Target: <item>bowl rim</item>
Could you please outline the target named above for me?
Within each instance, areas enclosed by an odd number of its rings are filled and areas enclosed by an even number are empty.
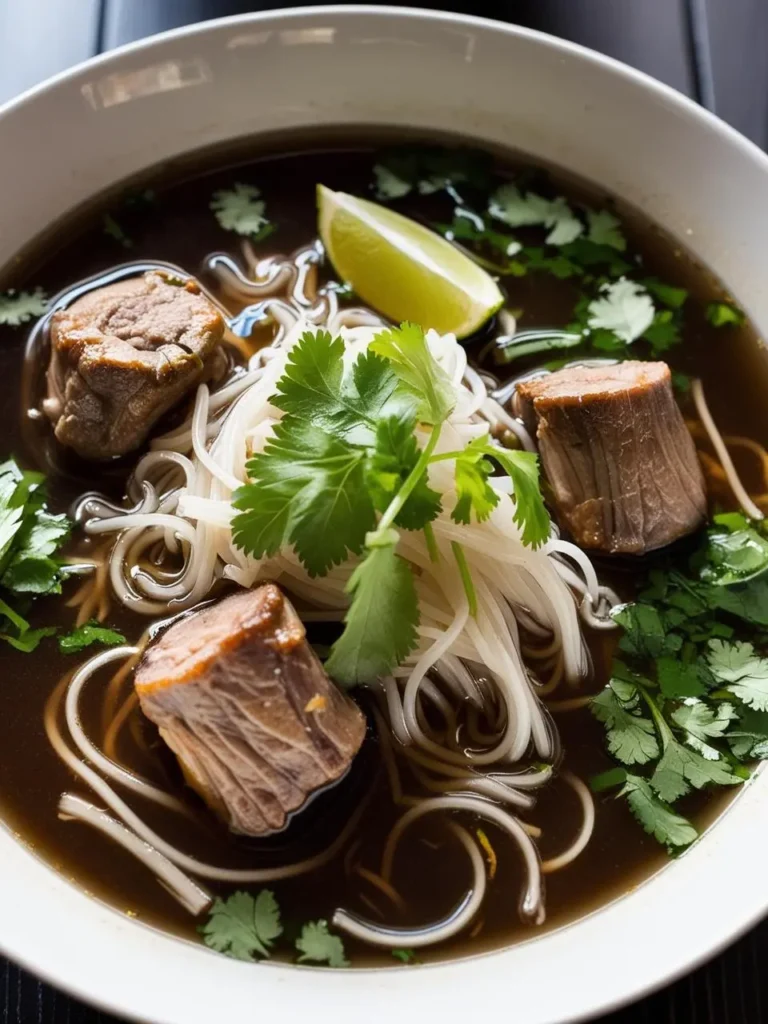
[[[36,883],[59,904],[57,940],[65,941],[68,909],[83,919],[92,949],[113,944],[127,950],[132,968],[140,962],[149,974],[149,999],[160,998],[164,977],[152,958],[173,960],[176,979],[188,978],[191,992],[196,989],[192,971],[216,977],[215,985],[253,994],[272,987],[276,1002],[291,993],[318,1016],[317,1000],[337,1001],[328,1020],[340,1024],[358,1020],[362,1006],[372,1024],[391,1020],[392,1010],[411,1021],[409,998],[422,999],[440,977],[459,979],[443,1006],[449,1022],[463,1003],[459,990],[474,971],[475,981],[498,986],[499,976],[515,961],[524,968],[544,956],[544,945],[553,957],[576,957],[572,936],[577,928],[581,945],[620,922],[648,919],[647,902],[689,911],[701,884],[714,881],[740,856],[740,870],[730,892],[696,922],[697,930],[681,952],[671,940],[672,928],[660,929],[655,943],[646,949],[633,938],[629,945],[644,960],[628,971],[623,957],[615,952],[609,964],[621,979],[600,989],[591,978],[571,1009],[552,1017],[546,1007],[529,1019],[535,1024],[586,1020],[624,1005],[672,981],[719,952],[768,913],[768,886],[758,854],[760,837],[768,841],[768,775],[761,770],[717,822],[739,822],[741,827],[711,829],[691,850],[646,881],[635,891],[564,927],[509,948],[399,972],[394,986],[382,982],[391,972],[374,969],[339,972],[271,964],[245,979],[254,968],[228,960],[141,923],[127,922],[117,910],[85,895],[11,837],[9,827],[0,822],[12,866],[0,874],[0,898],[13,897],[14,867],[31,874],[30,859],[36,860]],[[768,156],[732,127],[688,97],[643,72],[583,46],[537,31],[487,18],[415,8],[361,4],[327,4],[233,15],[169,30],[89,58],[53,76],[0,106],[0,131],[5,117],[30,105],[86,72],[115,64],[128,55],[162,50],[169,42],[211,35],[230,27],[333,17],[339,21],[368,17],[476,29],[528,40],[632,82],[703,125],[727,146],[734,147],[768,176]],[[55,942],[31,943],[0,920],[0,951],[50,983],[106,1011],[131,1019],[173,1024],[210,1020],[210,1008],[200,1017],[190,1013],[178,1018],[164,999],[156,1012],[128,987],[118,991],[78,969],[72,955],[62,956]],[[21,899],[12,902],[10,921],[22,922]],[[753,837],[751,860],[739,845],[745,835]],[[420,1015],[436,1007],[425,1002]],[[610,952],[603,937],[603,953]],[[212,969],[204,971],[204,957]],[[654,897],[643,900],[651,888]],[[354,988],[349,998],[342,992]]]

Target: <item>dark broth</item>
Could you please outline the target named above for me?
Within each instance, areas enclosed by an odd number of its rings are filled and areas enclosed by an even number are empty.
[[[50,294],[126,260],[157,259],[177,263],[193,274],[202,274],[205,257],[218,250],[238,255],[238,237],[219,228],[208,206],[213,192],[238,180],[259,185],[278,232],[257,247],[258,253],[289,252],[316,237],[315,187],[318,182],[359,195],[369,195],[374,141],[359,133],[355,141],[318,149],[303,140],[283,140],[270,151],[218,153],[161,169],[139,186],[155,189],[155,203],[131,209],[115,197],[104,199],[37,242],[1,287],[41,286]],[[192,937],[196,924],[133,857],[84,825],[58,821],[56,804],[63,789],[82,791],[51,750],[43,729],[43,705],[59,679],[74,666],[50,643],[31,656],[2,647],[4,685],[0,686],[0,803],[4,820],[26,844],[75,884],[141,920]],[[643,255],[649,274],[691,290],[685,342],[669,355],[673,367],[702,376],[713,413],[723,431],[761,438],[768,436],[765,353],[748,329],[729,329],[726,335],[707,325],[702,309],[721,293],[708,274],[654,226],[624,210],[630,243]],[[568,868],[547,878],[547,928],[557,927],[633,888],[665,862],[664,853],[637,827],[622,800],[598,799],[596,830],[587,851]],[[396,881],[409,906],[403,924],[419,924],[445,915],[469,882],[465,858],[436,820],[410,830],[398,854]],[[359,899],[360,879],[346,876],[343,855],[311,875],[272,885],[289,927],[331,914],[338,904],[369,914]],[[425,960],[502,945],[538,932],[518,922],[519,863],[515,854],[500,858],[492,898],[485,903],[480,934],[424,954]],[[335,834],[379,770],[376,740],[372,736],[349,777],[296,820],[287,839],[300,851],[303,835]],[[541,273],[504,280],[510,306],[523,308],[522,328],[565,323],[573,303],[572,286]],[[172,841],[211,862],[253,863],[254,845],[235,841],[211,821],[208,833],[149,807],[145,818]],[[584,778],[608,767],[602,729],[585,709],[557,716],[568,767]],[[530,820],[542,828],[541,855],[550,857],[566,847],[578,828],[581,813],[573,793],[560,782],[545,790]],[[393,806],[382,773],[359,831],[358,860],[375,869],[383,838],[400,812]],[[120,753],[149,775],[182,788],[175,765],[150,727],[137,717],[136,727],[149,745],[149,760],[127,731]],[[0,326],[0,371],[8,396],[20,395],[25,331]],[[62,511],[82,489],[104,488],[104,475],[74,464],[50,480],[53,504]],[[21,434],[18,403],[8,399],[0,410],[3,448],[31,466],[37,458]],[[439,197],[417,198],[399,208],[421,219],[447,219],[448,209]],[[34,609],[36,623],[71,625],[73,614],[61,600],[49,599]],[[108,621],[134,642],[146,626],[146,619],[115,606]],[[604,685],[613,641],[591,637],[596,666],[595,691]],[[637,564],[624,563],[610,569],[612,583],[627,597],[634,591]],[[84,721],[93,736],[99,735],[98,681],[93,681]],[[109,210],[131,240],[130,248],[104,232],[103,215]],[[688,808],[700,823],[711,819],[720,802],[701,800]],[[345,944],[357,965],[383,959],[349,939]],[[565,195],[595,195],[581,184],[556,179]],[[125,469],[116,469],[110,487],[118,495],[122,490]],[[488,828],[496,848],[506,840]],[[63,597],[71,596],[77,584],[68,583]]]

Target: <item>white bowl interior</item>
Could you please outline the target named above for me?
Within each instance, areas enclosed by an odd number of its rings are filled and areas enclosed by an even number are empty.
[[[516,149],[567,169],[625,198],[687,244],[731,289],[764,335],[768,330],[768,293],[763,280],[768,260],[768,161],[754,146],[680,96],[616,62],[535,33],[454,16],[348,7],[321,8],[229,19],[134,45],[60,77],[0,111],[0,265],[69,210],[116,182],[171,157],[223,141],[272,130],[349,124],[394,125],[449,132]],[[275,1011],[335,1024],[425,1019],[463,1020],[505,1010],[520,1024],[571,1020],[604,1009],[676,974],[737,934],[768,907],[768,888],[759,848],[768,837],[768,776],[756,779],[707,838],[641,890],[577,925],[510,950],[457,964],[408,971],[335,973],[271,966],[255,969],[151,931],[82,896],[0,830],[0,948],[60,984],[124,1014],[152,1022],[195,1024]],[[687,921],[684,941],[674,922]]]

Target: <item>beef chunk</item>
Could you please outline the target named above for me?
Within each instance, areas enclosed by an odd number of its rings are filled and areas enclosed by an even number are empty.
[[[156,421],[211,372],[225,328],[224,320],[192,280],[185,285],[171,284],[162,274],[152,272],[95,290],[53,315],[51,322],[51,359],[47,375],[48,395],[43,407],[54,425],[56,438],[86,458],[103,459],[125,454],[142,445]]]
[[[580,546],[616,553],[640,554],[666,545],[701,526],[706,514],[706,490],[693,443],[674,398],[667,364],[629,361],[599,368],[568,368],[518,385],[517,406],[529,428],[538,439],[542,465],[552,489],[560,518]]]
[[[230,596],[171,626],[146,652],[136,670],[135,685],[143,711],[159,728],[161,735],[179,759],[187,780],[235,832],[256,836],[284,828],[291,813],[300,809],[315,792],[344,776],[364,739],[367,724],[358,707],[331,682],[305,638],[305,630],[295,611],[276,585],[269,584]]]

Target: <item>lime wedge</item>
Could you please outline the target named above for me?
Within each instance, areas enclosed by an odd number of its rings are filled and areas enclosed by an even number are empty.
[[[361,299],[388,319],[397,322],[409,320],[442,333],[453,332],[459,339],[471,335],[502,306],[503,296],[493,279],[467,256],[440,236],[416,222],[384,206],[318,185],[319,233],[328,255],[339,277],[350,285]]]

